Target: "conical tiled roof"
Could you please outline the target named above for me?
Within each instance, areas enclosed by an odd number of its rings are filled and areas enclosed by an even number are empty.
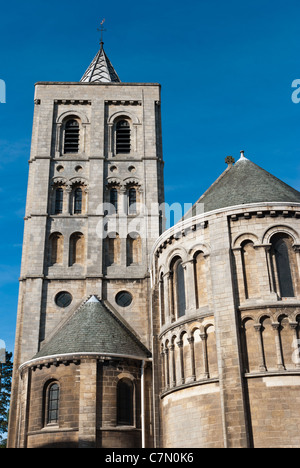
[[[204,193],[189,212],[184,217],[184,219],[194,216],[203,212],[207,212],[223,208],[246,204],[257,203],[274,202],[300,203],[300,192],[294,189],[279,179],[244,157],[243,152],[241,158],[233,165],[229,166],[210,188]]]
[[[121,82],[115,70],[107,56],[105,52],[103,47],[103,43],[101,43],[101,47],[94,59],[86,71],[84,75],[79,82],[88,83],[102,83]]]
[[[75,353],[96,353],[124,355],[145,358],[149,357],[151,354],[148,350],[129,329],[123,321],[109,310],[109,309],[94,296],[90,300],[77,309],[75,312],[42,347],[40,351],[35,355],[33,359],[49,356],[65,355]]]

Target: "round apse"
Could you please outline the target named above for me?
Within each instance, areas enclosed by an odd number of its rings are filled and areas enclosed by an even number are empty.
[[[71,303],[72,301],[72,297],[70,293],[64,291],[59,293],[58,293],[55,298],[55,302],[58,307],[64,308],[68,307]]]
[[[130,293],[126,291],[121,291],[123,292],[118,293],[116,297],[116,302],[118,306],[123,307],[127,307],[131,305],[133,299],[131,294]]]

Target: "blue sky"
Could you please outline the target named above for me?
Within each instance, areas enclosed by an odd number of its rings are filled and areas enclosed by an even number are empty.
[[[98,49],[99,35],[97,29],[102,18],[106,18],[105,49],[123,82],[159,82],[162,86],[162,108],[166,202],[194,203],[226,167],[224,161],[227,154],[238,158],[240,150],[244,150],[247,157],[300,191],[300,105],[291,101],[293,79],[300,79],[300,32],[299,28],[300,0],[243,0],[212,0],[184,1],[154,0],[145,3],[140,0],[105,2],[90,0],[72,2],[53,0],[49,2],[16,0],[1,5],[0,56],[0,79],[5,80],[7,89],[7,104],[0,104],[0,171],[1,175],[0,246],[0,338],[5,341],[9,350],[13,351],[26,191],[32,124],[34,83],[38,81],[79,81]]]

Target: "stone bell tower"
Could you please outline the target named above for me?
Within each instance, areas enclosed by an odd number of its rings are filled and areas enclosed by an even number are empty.
[[[164,202],[160,104],[160,85],[149,83],[122,83],[106,54],[101,40],[100,49],[80,82],[38,82],[35,87],[35,104],[26,211],[15,351],[15,361],[9,434],[9,447],[76,447],[151,446],[151,357],[148,265],[152,247],[162,230],[162,220],[159,205]]]

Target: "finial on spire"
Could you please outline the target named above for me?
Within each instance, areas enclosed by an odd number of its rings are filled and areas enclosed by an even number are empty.
[[[98,31],[101,32],[101,37],[100,44],[102,50],[103,47],[103,43],[104,45],[103,38],[103,32],[106,32],[106,29],[103,28],[103,24],[105,23],[105,19],[104,18],[100,24],[101,28],[99,29],[97,28]]]

